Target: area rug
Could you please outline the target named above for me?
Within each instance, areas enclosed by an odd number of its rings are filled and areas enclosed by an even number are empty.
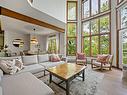
[[[75,78],[71,83],[70,81],[70,95],[95,95],[97,91],[98,86],[101,82],[104,76],[104,74],[99,72],[93,71],[89,66],[86,70],[85,76],[85,80],[84,83],[80,77]],[[55,95],[66,95],[66,92],[62,89],[58,87],[58,86],[53,83],[49,84],[49,75],[46,76],[39,79],[41,80],[47,84],[48,86],[52,88],[55,93]],[[58,82],[62,81],[58,79],[59,78],[53,77],[53,81]],[[65,83],[64,83],[60,85],[64,86],[62,87],[65,87]]]

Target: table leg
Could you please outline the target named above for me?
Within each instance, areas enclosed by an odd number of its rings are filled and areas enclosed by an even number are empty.
[[[49,81],[51,84],[52,80],[52,74],[50,72],[50,81]]]
[[[85,70],[83,70],[82,74],[83,82],[85,79]]]
[[[66,95],[69,95],[69,81],[67,79],[66,84]]]

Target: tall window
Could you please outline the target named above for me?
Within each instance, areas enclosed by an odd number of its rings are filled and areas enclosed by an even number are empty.
[[[109,0],[86,0],[82,2],[83,11],[81,12],[83,12],[82,23],[82,41],[83,47],[82,49],[84,53],[88,56],[96,56],[98,54],[109,54],[110,52],[110,13],[104,13],[109,10],[110,10]],[[100,14],[99,16],[93,17],[94,15],[98,15],[96,14]],[[87,4],[89,3],[89,5],[87,6],[84,5]],[[103,15],[101,16],[100,16],[102,13],[103,11]],[[90,18],[91,17],[93,18]]]
[[[57,53],[57,49],[58,51],[56,41],[56,37],[52,37],[48,39],[48,53]]]
[[[77,50],[76,47],[77,47],[76,44],[76,39],[77,37],[76,36],[77,32],[76,34],[77,30],[77,1],[74,1],[70,0],[72,1],[67,1],[67,34],[66,32],[67,36],[67,55],[75,55]]]

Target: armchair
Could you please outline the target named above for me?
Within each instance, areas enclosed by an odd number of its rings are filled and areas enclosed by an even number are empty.
[[[87,59],[84,53],[77,53],[76,56],[76,64],[85,65],[87,65]]]
[[[102,72],[104,68],[109,68],[110,71],[112,67],[113,55],[107,55],[107,57],[105,61],[106,62],[99,62],[98,59],[93,58],[95,59],[91,59],[91,65],[92,69],[97,67],[101,69]]]

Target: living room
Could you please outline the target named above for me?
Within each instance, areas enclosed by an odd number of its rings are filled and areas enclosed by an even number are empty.
[[[126,95],[127,91],[127,31],[127,0],[53,0],[55,1],[47,0],[1,0],[0,3],[0,55],[0,95],[103,95]]]

